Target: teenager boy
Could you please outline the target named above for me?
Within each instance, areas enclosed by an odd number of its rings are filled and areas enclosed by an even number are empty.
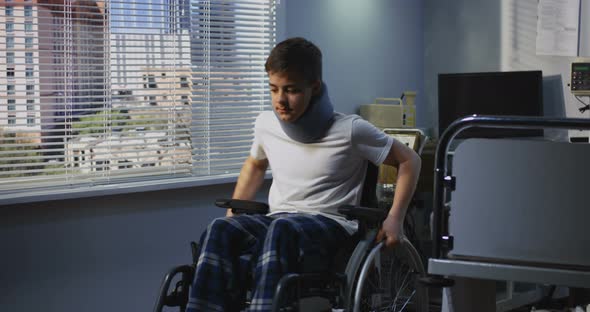
[[[300,262],[310,257],[321,262],[317,267],[328,267],[336,251],[357,230],[357,224],[338,214],[337,207],[348,204],[359,204],[368,161],[377,164],[399,165],[394,201],[377,239],[383,239],[388,247],[395,245],[403,234],[403,222],[407,207],[415,188],[420,168],[420,159],[414,151],[355,115],[346,115],[334,112],[326,85],[322,80],[322,56],[320,50],[312,43],[302,38],[292,38],[279,43],[271,52],[265,65],[269,80],[273,111],[262,112],[256,120],[254,141],[249,156],[245,161],[232,198],[252,200],[261,185],[267,168],[272,168],[273,180],[269,195],[270,214],[266,215],[233,215],[229,209],[226,217],[214,220],[201,238],[200,253],[188,307],[189,311],[236,311],[244,297],[248,270],[253,270],[253,293],[248,311],[270,311],[276,285],[284,274],[298,271]]]

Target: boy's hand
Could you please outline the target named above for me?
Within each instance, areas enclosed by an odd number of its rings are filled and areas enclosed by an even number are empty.
[[[379,242],[383,240],[386,248],[391,248],[397,245],[401,240],[404,235],[403,232],[403,218],[401,221],[399,218],[389,215],[384,221],[381,228],[378,233],[376,237],[376,241]]]

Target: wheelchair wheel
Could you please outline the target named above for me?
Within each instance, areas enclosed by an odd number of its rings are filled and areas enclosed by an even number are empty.
[[[388,250],[382,247],[382,243],[378,244],[368,255],[357,279],[353,312],[386,311],[399,311],[428,312],[429,305],[428,292],[427,288],[418,284],[418,278],[425,276],[425,271],[419,255],[416,250],[407,239],[403,239],[394,249]]]

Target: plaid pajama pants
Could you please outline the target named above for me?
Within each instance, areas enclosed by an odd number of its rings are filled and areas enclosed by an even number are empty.
[[[287,273],[300,272],[302,261],[314,263],[314,271],[328,270],[336,252],[350,236],[342,226],[332,219],[323,216],[304,214],[281,214],[272,216],[256,215],[241,215],[228,218],[216,218],[201,236],[199,257],[189,300],[188,311],[237,311],[246,296],[245,289],[248,283],[253,283],[251,303],[247,311],[270,311],[275,289],[281,277]],[[253,272],[253,281],[248,281],[249,272]]]

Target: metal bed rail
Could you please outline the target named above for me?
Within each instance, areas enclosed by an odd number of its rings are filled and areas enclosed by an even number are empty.
[[[461,118],[452,123],[444,132],[438,141],[435,157],[434,180],[433,209],[433,224],[432,237],[433,241],[432,256],[434,258],[442,259],[446,258],[446,253],[452,245],[452,239],[449,235],[448,228],[445,224],[444,211],[444,192],[445,188],[454,188],[454,181],[452,176],[448,175],[448,171],[447,154],[451,143],[459,133],[470,128],[493,128],[516,129],[533,129],[552,128],[586,130],[590,130],[590,119],[572,118],[535,117],[513,116],[484,116],[472,115],[472,116]]]

